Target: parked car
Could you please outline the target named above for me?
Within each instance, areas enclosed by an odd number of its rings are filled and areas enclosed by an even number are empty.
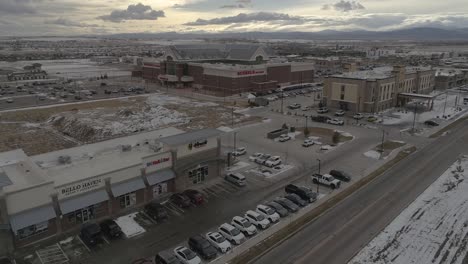
[[[219,228],[219,232],[228,240],[232,243],[239,245],[243,243],[246,239],[245,237],[239,229],[235,227],[230,224],[224,223]]]
[[[281,156],[273,156],[271,157],[267,160],[266,160],[264,164],[269,167],[274,167],[281,164],[282,162],[281,158],[279,157]]]
[[[13,98],[7,98],[6,101],[8,103],[13,103],[14,102]]]
[[[103,91],[105,92],[103,93],[108,95],[112,93],[112,91],[107,89],[106,89]]]
[[[299,206],[302,207],[306,206],[308,203],[307,201],[303,200],[296,194],[292,193],[289,193],[284,196],[284,197]]]
[[[250,210],[245,213],[245,218],[258,228],[263,229],[267,229],[270,225],[270,221],[264,216],[252,210]]]
[[[337,116],[344,116],[345,115],[345,111],[343,110],[340,110],[336,111],[334,115]]]
[[[251,236],[256,234],[257,232],[257,230],[255,226],[249,221],[246,218],[238,216],[236,216],[232,219],[231,223],[233,226],[237,228],[247,236]]]
[[[261,204],[259,205],[257,205],[256,212],[262,215],[268,219],[271,223],[275,223],[279,221],[280,217],[280,216],[275,210],[268,206]]]
[[[166,251],[162,251],[164,252],[160,252],[155,256],[154,261],[154,263],[159,264],[180,264],[183,262],[180,262],[172,252]]]
[[[121,237],[123,233],[120,227],[115,221],[111,219],[107,219],[100,223],[100,227],[103,234],[112,239]]]
[[[300,109],[303,111],[308,111],[312,109],[312,107],[310,106],[304,106]]]
[[[313,145],[314,145],[314,141],[309,139],[306,139],[302,144],[303,147],[309,147]]]
[[[368,116],[367,121],[370,122],[374,122],[378,121],[378,118],[375,116]]]
[[[321,183],[320,184],[326,185],[333,189],[341,187],[340,186],[340,181],[336,179],[332,176],[329,174],[323,174],[325,175],[318,174],[314,174],[313,173],[312,178],[313,183],[317,184]]]
[[[182,263],[187,264],[199,264],[201,263],[201,259],[191,250],[183,246],[179,246],[174,249],[174,253],[175,255]]]
[[[255,162],[256,159],[263,156],[265,154],[261,153],[255,153],[249,157],[249,161]]]
[[[281,134],[278,140],[280,142],[285,142],[292,139],[291,138],[290,136],[286,134],[282,134],[282,136]]]
[[[330,118],[330,117],[322,115],[317,115],[319,116],[311,116],[312,121],[324,123],[328,122],[326,121],[332,118]]]
[[[191,203],[190,199],[188,197],[181,193],[176,193],[170,196],[170,201],[174,204],[181,208],[185,208],[190,207]]]
[[[146,214],[152,218],[154,220],[158,221],[162,221],[168,218],[168,215],[166,209],[160,204],[156,202],[151,202],[144,207]]]
[[[258,157],[255,159],[255,163],[262,165],[264,165],[266,161],[270,158],[271,158],[271,155],[269,154],[262,154],[262,156]]]
[[[344,125],[344,121],[339,119],[334,118],[332,119],[327,120],[328,125],[329,124],[338,125]]]
[[[225,180],[234,184],[240,187],[245,186],[246,184],[246,177],[243,175],[239,173],[229,173],[225,175]]]
[[[436,122],[432,120],[428,120],[424,122],[425,125],[430,126],[438,126],[440,125]]]
[[[218,232],[208,232],[206,235],[206,237],[211,244],[219,251],[222,253],[226,253],[230,251],[232,248],[231,243],[223,236]]]
[[[216,248],[212,246],[210,242],[204,237],[200,235],[196,235],[191,237],[188,240],[188,245],[191,250],[195,252],[199,255],[204,259],[207,260],[211,260],[217,257],[217,252]]]
[[[353,115],[353,118],[357,120],[359,120],[365,117],[364,116],[364,115],[360,113],[355,113],[357,114]]]
[[[199,191],[191,189],[184,190],[182,194],[188,197],[193,204],[198,205],[203,204],[204,202],[204,196]]]
[[[238,156],[245,155],[246,153],[246,149],[245,147],[242,147],[238,148],[234,151],[232,153],[233,156]]]
[[[299,209],[299,207],[295,204],[289,200],[285,198],[281,197],[278,197],[273,201],[279,204],[288,210],[289,212],[294,213],[298,211]]]
[[[274,211],[280,215],[280,217],[285,217],[289,215],[289,213],[287,209],[278,203],[273,201],[267,203],[265,204],[274,210]]]
[[[321,114],[319,113],[325,113],[329,112],[328,108],[326,107],[322,107],[318,109],[317,112],[317,113]]]
[[[315,202],[317,199],[317,193],[313,192],[311,189],[304,187],[297,186],[293,184],[289,184],[285,186],[285,192],[288,193],[292,193],[298,195],[300,198],[309,202]]]
[[[301,108],[301,105],[297,103],[295,103],[288,106],[288,108],[292,110]]]
[[[85,223],[81,228],[80,233],[79,235],[82,241],[89,247],[93,247],[95,246],[102,241],[101,230],[101,228],[95,223]]]
[[[335,178],[339,180],[347,182],[351,181],[352,176],[343,171],[339,170],[332,170],[328,173],[331,175]]]

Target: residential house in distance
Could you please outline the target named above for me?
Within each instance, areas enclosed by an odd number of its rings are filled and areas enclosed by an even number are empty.
[[[10,81],[29,80],[47,79],[48,76],[46,71],[42,70],[42,65],[39,63],[34,63],[34,64],[26,66],[23,67],[23,71],[19,71],[11,73],[7,75],[7,79]]]

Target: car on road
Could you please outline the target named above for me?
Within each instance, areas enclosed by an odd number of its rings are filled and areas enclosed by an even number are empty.
[[[328,122],[326,121],[329,120],[332,118],[327,116],[321,115],[317,115],[319,116],[311,116],[312,121],[323,123],[324,123]]]
[[[14,102],[13,98],[7,98],[6,101],[8,103],[13,103]]]
[[[244,147],[240,147],[238,148],[234,151],[232,153],[233,156],[238,156],[245,155],[246,153],[246,148]]]
[[[335,112],[334,115],[337,116],[344,116],[345,115],[345,111],[343,110],[339,110]]]
[[[234,184],[240,187],[245,186],[246,184],[246,177],[240,173],[229,173],[225,175],[225,180]]]
[[[273,201],[269,201],[271,202],[266,203],[266,206],[268,206],[273,209],[276,213],[278,213],[280,217],[285,217],[289,215],[289,213],[287,209],[278,203]]]
[[[182,263],[187,264],[199,264],[201,263],[201,259],[191,250],[183,246],[179,246],[174,249],[174,253],[175,255]]]
[[[93,247],[102,242],[102,235],[100,226],[95,223],[87,223],[82,225],[79,236],[80,236],[81,240],[89,247]]]
[[[297,186],[293,184],[289,184],[285,186],[285,192],[288,193],[292,193],[297,195],[302,199],[311,203],[316,201],[317,199],[317,193],[314,192],[310,189],[305,187],[299,186]]]
[[[230,251],[232,248],[232,246],[230,242],[226,240],[227,239],[218,232],[209,232],[205,235],[208,240],[216,249],[222,253],[226,253]]]
[[[154,220],[157,221],[162,221],[167,219],[168,217],[167,211],[160,203],[153,201],[146,205],[144,208],[145,213]]]
[[[341,170],[332,170],[328,173],[331,175],[335,178],[342,181],[347,182],[351,181],[352,177],[347,173]]]
[[[364,115],[360,113],[355,113],[353,116],[354,119],[359,120],[365,117],[364,116]]]
[[[282,162],[281,158],[279,157],[281,156],[273,156],[271,157],[267,160],[265,161],[264,165],[270,167],[274,167],[280,165]]]
[[[188,197],[192,203],[196,205],[200,205],[204,203],[204,197],[202,193],[196,190],[190,189],[188,189],[184,191],[183,190],[182,194]]]
[[[246,241],[246,239],[242,232],[237,228],[227,223],[223,223],[219,228],[219,233],[232,243],[238,245],[239,245]]]
[[[181,193],[176,193],[172,195],[171,194],[169,201],[181,208],[186,208],[190,207],[191,203],[191,201],[188,197]]]
[[[217,250],[206,238],[201,235],[196,235],[191,237],[188,240],[188,245],[191,250],[195,252],[204,259],[207,260],[211,260],[217,257]]]
[[[344,125],[344,121],[336,118],[331,119],[327,120],[328,125],[329,124],[338,125]]]
[[[333,177],[332,175],[328,174],[324,174],[324,175],[315,173],[317,174],[315,174],[312,175],[312,179],[313,183],[318,184],[320,184],[328,186],[333,189],[339,188],[341,184],[341,182]]]
[[[100,227],[103,234],[109,238],[114,239],[122,237],[123,232],[122,231],[120,227],[115,221],[111,219],[107,219],[100,223]]]
[[[425,125],[430,126],[438,126],[440,125],[436,122],[432,120],[428,120],[424,122]]]
[[[180,260],[176,258],[176,256],[171,252],[167,251],[163,251],[161,252],[160,252],[155,256],[154,261],[155,264],[181,264]]]
[[[315,142],[313,140],[307,139],[302,143],[303,148],[304,147],[309,147],[315,144]]]
[[[248,236],[252,236],[256,234],[257,232],[257,230],[255,226],[249,221],[246,218],[238,216],[234,216],[230,224],[237,228],[244,233],[244,235]]]
[[[317,113],[322,114],[320,113],[325,113],[329,112],[328,108],[326,107],[322,107],[318,109],[317,112]]]
[[[280,217],[280,216],[275,210],[268,206],[261,204],[256,206],[256,212],[262,215],[268,219],[271,223],[275,223],[279,221]]]
[[[301,108],[301,105],[297,103],[293,103],[295,104],[288,105],[288,108],[292,110],[298,109]]]
[[[267,229],[270,225],[270,221],[264,216],[255,211],[251,210],[249,210],[245,213],[244,217],[259,229]]]
[[[279,204],[289,211],[290,213],[294,213],[298,211],[299,209],[299,207],[294,203],[287,199],[283,197],[278,197],[273,201]]]
[[[290,136],[286,134],[283,134],[279,136],[278,141],[281,142],[285,142],[291,140],[291,137]]]
[[[308,202],[302,199],[296,194],[293,193],[289,193],[284,196],[287,200],[288,199],[297,205],[301,207],[307,206]]]

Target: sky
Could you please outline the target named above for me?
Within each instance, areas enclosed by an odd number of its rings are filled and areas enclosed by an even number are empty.
[[[367,30],[382,31],[418,27],[459,28],[468,28],[468,0],[306,0],[139,0],[135,1],[123,0],[0,0],[0,36],[28,36],[132,33],[183,32],[215,32],[282,31],[299,31],[310,32],[326,30]]]

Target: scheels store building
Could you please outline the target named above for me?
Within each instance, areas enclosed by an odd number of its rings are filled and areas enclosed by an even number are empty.
[[[91,221],[97,221],[123,214],[156,199],[160,199],[175,191],[181,191],[219,176],[224,170],[224,162],[221,156],[220,141],[221,130],[207,129],[186,133],[174,127],[160,130],[33,156],[27,156],[21,149],[0,153],[0,228],[10,230],[15,246],[24,246],[34,242],[60,234],[78,230],[82,224]]]

